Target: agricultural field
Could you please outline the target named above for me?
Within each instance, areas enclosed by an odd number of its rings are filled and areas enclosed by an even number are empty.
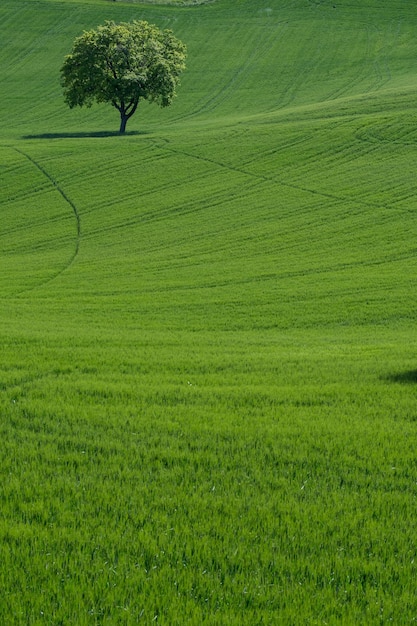
[[[417,334],[417,11],[405,0],[218,0],[206,3],[112,2],[108,0],[2,0],[0,7],[0,120],[0,474],[0,623],[9,626],[105,625],[234,626],[329,624],[411,624],[417,621]],[[172,31],[188,45],[187,67],[175,102],[166,110],[142,102],[123,136],[118,136],[118,113],[105,105],[69,111],[63,100],[58,73],[76,35],[107,20],[143,19]]]

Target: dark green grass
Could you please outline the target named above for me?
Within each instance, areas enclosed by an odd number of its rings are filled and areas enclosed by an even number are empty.
[[[410,3],[352,2],[253,2],[221,0],[198,7],[149,6],[135,3],[3,0],[1,7],[0,79],[5,87],[0,103],[0,346],[1,491],[0,496],[0,622],[7,624],[249,624],[409,624],[416,620],[416,370],[415,298],[416,280],[415,164],[417,153],[415,10]],[[72,112],[63,106],[58,69],[76,34],[107,19],[143,18],[174,30],[188,45],[190,61],[176,103],[167,111],[141,105],[124,138],[116,135],[117,115],[104,107]]]

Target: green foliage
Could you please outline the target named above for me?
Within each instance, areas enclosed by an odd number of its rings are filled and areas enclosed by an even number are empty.
[[[145,21],[135,21],[128,23],[116,24],[110,21],[94,30],[86,31],[75,40],[72,53],[67,56],[61,70],[65,100],[71,108],[78,106],[91,106],[93,102],[112,104],[119,111],[121,118],[120,132],[124,132],[127,120],[134,114],[140,100],[156,102],[163,107],[170,105],[174,96],[179,77],[185,66],[185,46],[168,30],[163,31]]]
[[[410,624],[416,620],[417,379],[415,317],[417,211],[415,168],[417,156],[416,55],[417,14],[411,3],[355,0],[332,2],[229,0],[191,9],[88,0],[3,0],[0,6],[0,76],[2,83],[0,146],[0,436],[0,586],[0,623],[12,626],[138,624],[241,626],[312,624]],[[56,77],[69,40],[107,19],[128,23],[139,16],[180,33],[190,51],[182,98],[160,120],[156,106],[143,110],[143,132],[119,136],[111,130],[111,108],[104,103],[86,111],[65,110]]]

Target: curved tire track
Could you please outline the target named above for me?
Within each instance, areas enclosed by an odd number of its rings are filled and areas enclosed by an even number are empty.
[[[272,175],[255,173],[245,169],[245,164],[241,167],[237,166],[233,166],[216,159],[195,154],[169,146],[167,140],[161,139],[158,141],[154,139],[154,144],[159,146],[163,150],[176,154],[180,154],[197,160],[204,161],[230,171],[238,172],[247,176],[261,181],[272,182],[276,183],[284,187],[301,191],[320,197],[328,199],[351,203],[360,206],[378,207],[386,205],[381,203],[346,197],[343,195],[311,188],[304,185],[286,181],[278,176]]]
[[[14,295],[18,295],[32,291],[39,287],[47,284],[54,280],[64,272],[69,269],[74,262],[78,255],[81,237],[81,222],[79,213],[77,207],[64,191],[53,177],[49,174],[47,170],[28,154],[22,150],[16,147],[12,147],[15,151],[24,157],[34,165],[52,184],[68,205],[70,206],[76,221],[76,227],[77,233],[75,243],[75,247],[73,253],[64,266],[52,276],[45,280],[29,288],[21,290]]]

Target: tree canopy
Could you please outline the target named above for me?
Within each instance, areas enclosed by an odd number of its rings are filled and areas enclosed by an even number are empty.
[[[162,107],[170,105],[175,95],[181,72],[185,69],[186,46],[174,36],[171,30],[161,30],[145,21],[115,23],[109,20],[95,30],[84,31],[74,42],[72,52],[66,56],[61,71],[61,80],[64,91],[64,97],[69,107],[84,106],[90,107],[94,101],[98,103],[109,103],[120,112],[120,133],[125,131],[127,121],[135,112],[141,99],[155,102]]]

